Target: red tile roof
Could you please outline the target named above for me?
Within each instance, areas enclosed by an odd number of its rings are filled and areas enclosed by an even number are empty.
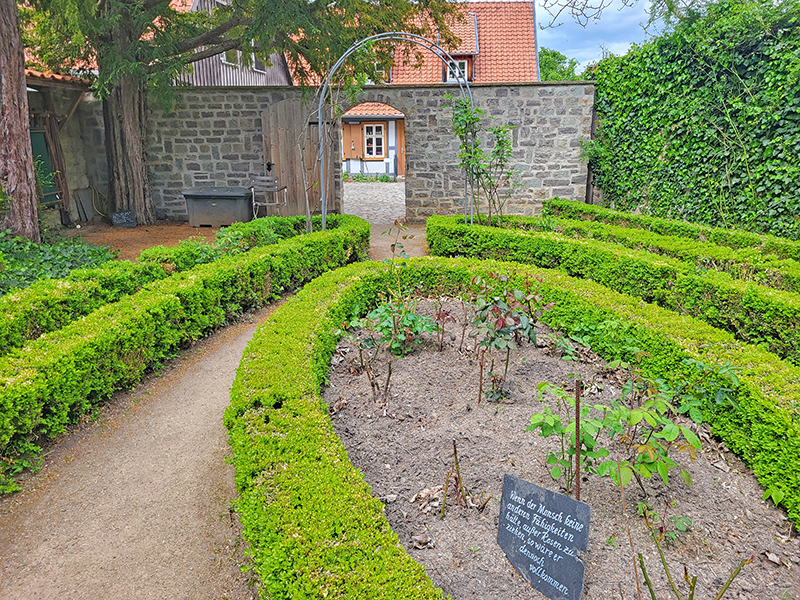
[[[56,82],[75,85],[88,87],[91,85],[91,81],[67,75],[63,75],[50,72],[47,73],[31,69],[25,68],[25,75],[27,79],[47,81],[50,82]]]
[[[403,113],[387,104],[376,102],[365,102],[354,107],[344,113],[343,117],[362,116],[383,116],[388,115],[403,116]]]
[[[537,82],[534,9],[533,2],[526,0],[502,0],[504,1],[466,2],[463,8],[467,14],[467,21],[455,24],[452,29],[462,41],[458,48],[447,49],[454,57],[472,54],[477,50],[477,54],[474,58],[474,72],[473,79],[474,83]],[[402,53],[398,48],[398,53],[392,72],[392,84],[434,84],[442,82],[443,66],[439,59],[426,51],[423,56],[423,65],[418,68],[412,67],[415,61],[413,54],[404,65]],[[474,33],[477,20],[477,41]]]

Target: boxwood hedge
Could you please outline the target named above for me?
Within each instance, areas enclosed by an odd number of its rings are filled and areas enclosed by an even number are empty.
[[[147,284],[170,275],[216,259],[223,255],[239,253],[304,233],[305,217],[267,217],[244,223],[236,223],[217,232],[218,242],[212,253],[207,250],[212,246],[195,242],[179,247],[157,247],[143,251],[138,264],[127,261],[113,261],[96,268],[75,270],[63,279],[42,280],[27,288],[10,293],[0,298],[0,356],[4,355],[12,348],[19,347],[47,332],[54,331],[99,308],[137,291]],[[341,218],[332,214],[328,221],[328,229],[337,229]],[[317,216],[314,227],[320,224]]]
[[[769,350],[794,363],[800,362],[800,295],[734,279],[726,273],[711,271],[698,273],[694,265],[676,259],[593,240],[570,238],[550,232],[533,232],[463,224],[463,217],[434,217],[427,219],[427,239],[430,252],[435,255],[493,258],[528,263],[547,268],[558,268],[573,276],[593,280],[611,288],[695,317],[734,334],[737,339],[766,346]]]
[[[637,215],[579,202],[555,198],[544,201],[544,214],[574,219],[591,220],[631,228],[643,229],[666,235],[711,242],[718,245],[734,248],[754,248],[766,254],[774,254],[780,258],[800,260],[800,242],[769,235],[764,235],[736,229],[716,228],[689,222],[642,215]]]
[[[373,498],[360,473],[351,466],[340,440],[336,437],[320,393],[337,340],[335,330],[354,313],[374,306],[394,276],[374,262],[340,268],[312,282],[271,316],[255,335],[243,356],[225,416],[232,447],[244,537],[251,546],[252,564],[265,598],[362,598],[399,599],[440,597],[422,571],[402,550],[384,517],[381,504]],[[538,278],[544,298],[557,304],[545,317],[547,323],[566,331],[595,331],[591,346],[607,359],[630,358],[632,344],[649,351],[639,364],[645,375],[671,381],[689,375],[691,367],[682,361],[690,357],[712,365],[729,361],[741,368],[736,409],[710,401],[702,410],[714,433],[751,465],[762,485],[783,491],[790,518],[800,522],[800,424],[797,404],[800,399],[800,370],[755,347],[735,341],[731,335],[696,320],[610,290],[596,283],[574,279],[560,272],[507,263],[461,259],[428,258],[407,260],[399,273],[404,285],[457,293],[476,273],[508,273],[520,286],[524,277]]]
[[[793,259],[781,259],[774,255],[766,254],[755,248],[742,248],[736,249],[694,239],[661,234],[650,231],[591,221],[564,218],[506,217],[502,224],[507,227],[537,231],[553,231],[570,237],[594,239],[671,257],[691,263],[702,269],[709,269],[729,273],[733,278],[757,282],[762,285],[794,292],[800,292],[800,262]],[[483,218],[481,224],[487,223]]]
[[[0,488],[12,489],[14,484],[7,476],[26,464],[26,459],[38,452],[36,440],[51,437],[63,431],[65,426],[115,391],[138,380],[146,369],[170,356],[178,348],[222,325],[232,316],[262,304],[330,269],[365,257],[369,244],[370,224],[356,217],[342,216],[336,229],[298,237],[199,267],[155,282],[113,304],[109,304],[59,330],[48,333],[0,359]]]

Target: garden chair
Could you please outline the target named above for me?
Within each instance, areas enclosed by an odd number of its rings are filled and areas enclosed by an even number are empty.
[[[258,218],[259,207],[280,206],[287,206],[287,186],[280,186],[278,177],[269,175],[264,176],[258,175],[251,175],[251,184],[250,188],[252,195],[253,217]],[[281,192],[283,192],[283,201],[279,200]],[[270,202],[270,193],[274,201]],[[258,200],[263,199],[263,201]]]

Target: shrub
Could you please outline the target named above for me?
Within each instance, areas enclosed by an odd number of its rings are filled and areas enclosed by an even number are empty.
[[[794,292],[800,291],[800,263],[793,259],[782,259],[753,247],[736,248],[684,237],[665,235],[650,231],[596,221],[545,216],[540,218],[532,217],[507,217],[503,225],[511,228],[535,231],[554,231],[571,237],[595,239],[674,258],[692,263],[701,269],[710,269],[728,273],[734,278],[754,281],[767,286]],[[730,231],[728,236],[735,239],[738,232]],[[480,223],[485,224],[487,219],[481,218]]]
[[[61,329],[47,334],[0,359],[0,477],[17,470],[39,451],[36,440],[49,438],[63,431],[65,426],[115,391],[138,380],[148,367],[165,359],[181,346],[224,324],[230,317],[271,300],[284,290],[292,288],[334,267],[364,257],[369,244],[369,224],[357,217],[341,216],[336,229],[299,237],[236,256],[232,256],[156,282],[114,304],[104,306],[88,316]],[[13,480],[0,478],[0,488],[13,488]]]
[[[678,260],[592,240],[577,240],[550,233],[542,233],[463,225],[463,217],[432,217],[428,219],[427,236],[430,252],[435,255],[485,257],[529,263],[548,268],[558,268],[573,276],[594,280],[608,287],[695,317],[732,333],[739,339],[747,342],[763,344],[778,355],[796,363],[800,360],[800,296],[733,279],[725,273],[711,272],[697,274],[694,266]]]
[[[37,244],[21,237],[14,237],[9,229],[0,235],[0,252],[5,267],[0,271],[0,294],[4,294],[13,289],[24,289],[40,279],[57,279],[65,276],[75,269],[95,267],[112,260],[116,255],[109,248],[90,245],[79,239],[67,239],[48,244]]]
[[[14,291],[0,298],[0,356],[5,355],[10,349],[19,347],[45,333],[57,330],[66,325],[106,304],[116,302],[121,298],[137,291],[147,284],[167,276],[166,271],[158,265],[150,264],[140,265],[126,261],[112,261],[98,268],[75,270],[64,279],[40,281],[23,290]]]
[[[342,322],[377,305],[388,285],[395,285],[395,275],[375,263],[348,266],[323,276],[306,286],[293,301],[278,309],[258,331],[243,356],[224,421],[230,434],[244,537],[250,543],[254,573],[271,599],[335,596],[350,598],[440,598],[420,570],[402,551],[361,475],[352,467],[333,429],[320,395]],[[641,374],[669,382],[694,377],[690,359],[713,365],[727,361],[741,368],[734,409],[729,403],[717,404],[714,398],[727,381],[707,381],[708,395],[701,409],[713,432],[749,463],[764,486],[782,491],[790,518],[800,521],[800,419],[800,370],[755,347],[737,342],[730,335],[703,323],[613,291],[595,283],[575,279],[559,272],[506,263],[460,259],[410,259],[399,273],[403,286],[454,294],[467,286],[472,278],[492,273],[508,275],[510,285],[522,286],[527,278],[539,279],[543,301],[557,303],[542,319],[568,333],[580,328],[604,359],[631,359],[631,345],[649,349],[640,363]]]
[[[708,242],[736,249],[753,248],[765,254],[774,254],[779,258],[800,260],[800,242],[769,235],[763,235],[743,230],[713,227],[679,220],[662,218],[644,215],[638,215],[579,202],[554,198],[544,202],[544,214],[566,218],[596,221],[629,228],[641,229],[661,234]]]

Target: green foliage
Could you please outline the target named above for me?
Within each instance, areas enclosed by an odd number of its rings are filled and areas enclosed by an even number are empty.
[[[758,251],[765,255],[773,254],[780,259],[794,259],[800,261],[800,242],[790,240],[770,235],[762,235],[738,229],[715,228],[679,220],[632,214],[580,202],[555,198],[544,201],[544,217],[559,216],[565,218],[600,222],[627,228],[641,229],[667,236],[671,236],[706,242],[735,249],[750,249]]]
[[[343,178],[345,182],[350,181],[364,183],[375,183],[373,182],[390,183],[395,182],[395,179],[386,174],[374,175],[359,173],[343,173]]]
[[[670,415],[691,411],[693,421],[702,423],[700,398],[706,400],[707,393],[702,386],[707,374],[719,375],[722,368],[706,367],[696,377],[682,381],[675,387],[660,379],[648,379],[636,373],[623,387],[621,398],[612,399],[610,405],[581,406],[581,460],[587,472],[600,476],[610,476],[617,485],[625,486],[630,480],[629,475],[636,479],[646,496],[642,481],[658,474],[665,486],[669,486],[669,472],[676,469],[687,486],[692,486],[690,474],[669,454],[672,449],[688,454],[692,463],[701,449],[700,440],[690,428],[677,425]],[[544,412],[533,414],[528,432],[538,430],[541,437],[556,435],[560,441],[560,451],[549,455],[546,462],[553,465],[551,476],[558,481],[563,475],[566,491],[571,492],[574,477],[574,458],[576,453],[575,428],[575,400],[562,389],[545,382],[538,386],[537,397],[543,401],[545,391],[556,397],[558,415],[545,405]],[[602,434],[617,442],[622,460],[603,460],[609,456],[608,448],[599,446]],[[617,359],[608,364],[607,369],[630,369],[630,365]],[[607,330],[611,321],[596,326]],[[681,402],[676,410],[676,401]]]
[[[385,31],[406,31],[423,35],[439,30],[445,43],[456,41],[448,26],[457,10],[451,3],[436,0],[425,5],[426,19],[415,18],[424,8],[408,0],[388,0],[377,5],[366,0],[346,0],[335,5],[294,0],[278,6],[268,0],[248,0],[229,4],[217,3],[212,10],[181,11],[166,3],[148,3],[145,7],[135,0],[109,0],[99,3],[64,0],[42,0],[21,6],[20,13],[25,44],[37,64],[58,72],[76,69],[86,72],[96,64],[100,73],[86,73],[96,78],[95,87],[104,96],[125,77],[148,83],[151,90],[163,98],[171,98],[174,80],[191,69],[196,50],[220,53],[239,50],[242,64],[251,65],[254,51],[265,63],[273,53],[285,54],[295,75],[305,82],[314,74],[324,75],[330,66],[331,57],[339,57],[356,41]],[[351,78],[362,72],[374,74],[376,62],[387,66],[392,63],[394,42],[373,45],[370,52],[355,57],[344,66]]]
[[[192,238],[181,242],[175,247],[156,246],[142,251],[139,258],[140,262],[159,264],[171,272],[181,272],[192,268],[197,265],[210,263],[224,256],[239,254],[258,247],[276,243],[280,240],[305,233],[305,217],[265,217],[246,222],[236,223],[220,229],[215,235],[216,241],[210,244],[203,238]],[[312,226],[319,228],[321,224],[321,216],[312,218]],[[337,219],[334,214],[330,221],[330,228],[337,227]]]
[[[65,276],[75,269],[95,267],[113,259],[116,255],[109,248],[90,245],[79,239],[62,240],[49,244],[38,244],[21,237],[15,237],[9,229],[0,235],[0,252],[5,266],[0,273],[0,294],[4,294],[14,289],[23,289],[41,279],[57,279]]]
[[[561,81],[576,81],[581,80],[581,75],[576,73],[576,69],[579,64],[577,60],[572,58],[568,58],[564,55],[556,50],[540,47],[538,56],[540,81],[544,82]]]
[[[368,314],[367,318],[374,321],[373,328],[381,335],[380,342],[386,343],[393,354],[404,357],[409,351],[409,343],[419,344],[423,340],[419,337],[424,333],[431,333],[436,330],[436,323],[430,318],[418,315],[404,303],[397,303],[389,302],[380,305]]]
[[[773,254],[766,254],[755,248],[734,249],[707,242],[657,234],[652,232],[596,222],[565,219],[555,220],[551,218],[548,223],[549,230],[573,237],[595,239],[674,258],[693,263],[700,270],[714,270],[727,273],[737,279],[753,281],[766,286],[800,293],[800,262],[794,259],[780,259]],[[519,218],[510,225],[521,225],[526,228],[544,230],[545,224],[534,218]]]
[[[480,138],[483,131],[483,110],[473,106],[468,98],[456,98],[446,93],[447,105],[452,108],[451,125],[460,144],[458,155],[460,167],[465,169],[467,179],[472,190],[472,200],[475,213],[480,215],[481,197],[486,203],[488,218],[491,223],[493,212],[501,226],[504,206],[517,188],[521,185],[518,179],[518,172],[513,169],[511,162],[513,157],[512,140],[513,125],[509,124],[486,128],[491,135],[485,144],[492,149],[487,153]]]
[[[170,356],[181,346],[189,344],[248,308],[261,306],[286,290],[296,287],[334,267],[356,260],[364,255],[369,244],[369,225],[358,217],[338,216],[336,229],[301,236],[243,254],[231,256],[149,284],[139,291],[112,304],[107,304],[84,318],[42,336],[0,359],[0,482],[38,451],[37,440],[44,440],[61,433],[67,424],[73,422],[115,391],[136,382],[148,368]]]
[[[627,55],[604,60],[595,68],[599,122],[598,137],[584,146],[606,203],[626,212],[638,209],[649,214],[723,227],[735,227],[793,238],[800,238],[800,192],[796,184],[800,176],[800,60],[800,1],[722,0],[689,13],[665,34],[629,51]]]
[[[380,265],[369,263],[336,270],[307,285],[293,302],[283,305],[257,333],[242,360],[225,418],[230,437],[240,499],[237,504],[252,557],[253,570],[260,583],[274,598],[290,598],[300,590],[307,598],[335,594],[346,598],[440,598],[423,574],[398,547],[379,505],[350,462],[334,431],[319,393],[341,330],[338,326],[364,307],[375,307],[395,276]],[[789,517],[800,522],[800,419],[800,370],[757,348],[735,341],[729,334],[692,319],[559,272],[505,263],[459,259],[409,259],[399,274],[402,286],[460,294],[476,274],[486,278],[489,272],[507,275],[510,284],[522,289],[525,279],[541,280],[539,291],[545,301],[557,303],[542,318],[550,325],[569,332],[580,328],[593,349],[608,360],[630,358],[638,347],[649,350],[638,365],[644,377],[668,381],[674,388],[679,381],[697,379],[696,367],[683,361],[691,359],[710,365],[734,364],[740,367],[735,397],[739,409],[715,401],[717,389],[731,385],[710,376],[704,383],[702,414],[714,433],[751,465],[763,486],[783,491]],[[621,480],[633,478],[628,467]],[[615,327],[599,325],[614,320]]]
[[[43,334],[57,330],[107,304],[119,301],[122,297],[135,293],[148,283],[167,277],[166,271],[158,265],[148,264],[140,265],[126,261],[112,261],[96,268],[75,270],[63,279],[56,280],[50,279],[40,281],[23,290],[13,291],[0,298],[0,357],[14,348],[20,347]]]
[[[181,241],[176,247],[167,247],[160,245],[145,249],[140,253],[139,262],[156,264],[164,266],[171,272],[179,272],[188,270],[198,265],[213,262],[222,256],[221,250],[207,243],[204,238],[199,237]]]
[[[667,257],[593,240],[578,240],[547,232],[523,231],[463,224],[463,217],[447,217],[435,216],[428,219],[427,239],[430,252],[435,255],[486,257],[529,263],[548,268],[557,268],[573,276],[590,279],[608,287],[692,316],[733,333],[739,340],[764,345],[780,356],[800,364],[800,295],[767,288],[751,283],[735,280],[725,273],[711,271],[698,273],[694,265]]]

